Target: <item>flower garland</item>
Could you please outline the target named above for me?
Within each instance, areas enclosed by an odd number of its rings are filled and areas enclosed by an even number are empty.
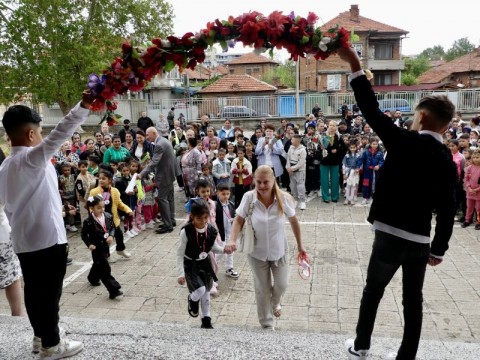
[[[331,28],[324,32],[313,24],[319,19],[314,13],[310,12],[306,18],[296,16],[292,11],[288,16],[279,11],[275,11],[266,16],[254,11],[235,17],[231,16],[226,20],[217,20],[208,23],[206,28],[195,34],[189,32],[181,37],[169,36],[165,39],[157,38],[148,43],[146,48],[137,48],[128,43],[122,44],[122,57],[116,57],[108,69],[103,70],[102,75],[91,74],[87,85],[94,100],[91,107],[93,111],[108,109],[102,120],[113,124],[117,122],[119,117],[114,111],[116,107],[115,103],[109,100],[120,94],[125,94],[128,90],[137,92],[143,89],[150,80],[162,70],[168,72],[178,65],[181,70],[187,68],[194,69],[197,64],[204,62],[206,49],[216,43],[220,44],[224,51],[235,46],[235,42],[242,42],[244,46],[252,46],[257,52],[285,48],[290,54],[290,59],[297,60],[299,56],[303,57],[307,54],[311,54],[317,59],[325,59],[341,47],[349,47],[350,34],[344,27]]]

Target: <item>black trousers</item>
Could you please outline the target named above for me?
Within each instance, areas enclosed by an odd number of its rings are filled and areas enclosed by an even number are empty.
[[[396,360],[414,360],[417,352],[421,333],[423,313],[422,309],[423,295],[422,291],[427,263],[430,251],[430,245],[411,241],[376,230],[373,246],[367,273],[366,285],[363,292],[356,331],[355,350],[369,349],[378,306],[383,295],[386,287],[398,269],[402,266],[403,276],[403,285],[404,331],[402,342]]]
[[[123,232],[120,227],[121,226],[119,226],[115,228],[115,232],[114,235],[116,243],[116,251],[121,251],[125,250],[124,237]]]
[[[110,293],[114,293],[119,290],[121,286],[111,274],[111,268],[108,262],[109,250],[108,246],[105,248],[97,248],[92,251],[92,257],[93,263],[87,278],[91,284],[97,284],[99,280],[101,281]]]
[[[24,298],[26,310],[35,336],[42,338],[42,347],[51,347],[57,345],[60,341],[58,324],[59,320],[59,304],[62,292],[63,285],[63,281],[66,271],[66,263],[68,252],[68,248],[67,244],[58,245],[32,252],[18,254],[19,259],[23,274],[24,282]]]
[[[245,185],[235,184],[234,191],[234,203],[235,208],[238,208],[245,193],[249,191],[251,188],[251,186],[249,185]]]

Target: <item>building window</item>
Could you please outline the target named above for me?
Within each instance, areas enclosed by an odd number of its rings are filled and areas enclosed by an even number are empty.
[[[347,91],[351,91],[353,90],[350,83],[348,79],[348,75],[347,74],[345,79],[346,83],[346,89]]]
[[[357,53],[358,55],[359,53],[359,57],[362,58],[364,57],[363,50],[363,44],[359,43],[355,43],[357,44],[352,44],[353,47]]]
[[[375,47],[375,60],[386,60],[393,59],[393,44],[376,44]]]
[[[246,68],[245,71],[246,74],[248,75],[252,75],[252,69],[250,68]]]
[[[327,90],[341,90],[341,75],[339,74],[336,74],[332,75],[327,75]]]
[[[392,74],[376,74],[374,75],[375,81],[375,85],[392,85]]]
[[[234,74],[234,69],[232,68],[229,69],[229,74]]]

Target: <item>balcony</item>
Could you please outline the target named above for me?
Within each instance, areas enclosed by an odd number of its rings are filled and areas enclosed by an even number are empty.
[[[366,65],[366,69],[367,68],[373,71],[380,70],[386,70],[395,71],[404,70],[405,66],[403,60],[368,60]]]

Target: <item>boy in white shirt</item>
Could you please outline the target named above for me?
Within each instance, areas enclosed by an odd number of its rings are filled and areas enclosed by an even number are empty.
[[[230,170],[231,168],[230,161],[224,157],[226,157],[226,150],[222,148],[218,150],[218,158],[213,161],[213,167],[212,174],[216,182],[217,186],[224,183],[228,185],[230,181]]]

